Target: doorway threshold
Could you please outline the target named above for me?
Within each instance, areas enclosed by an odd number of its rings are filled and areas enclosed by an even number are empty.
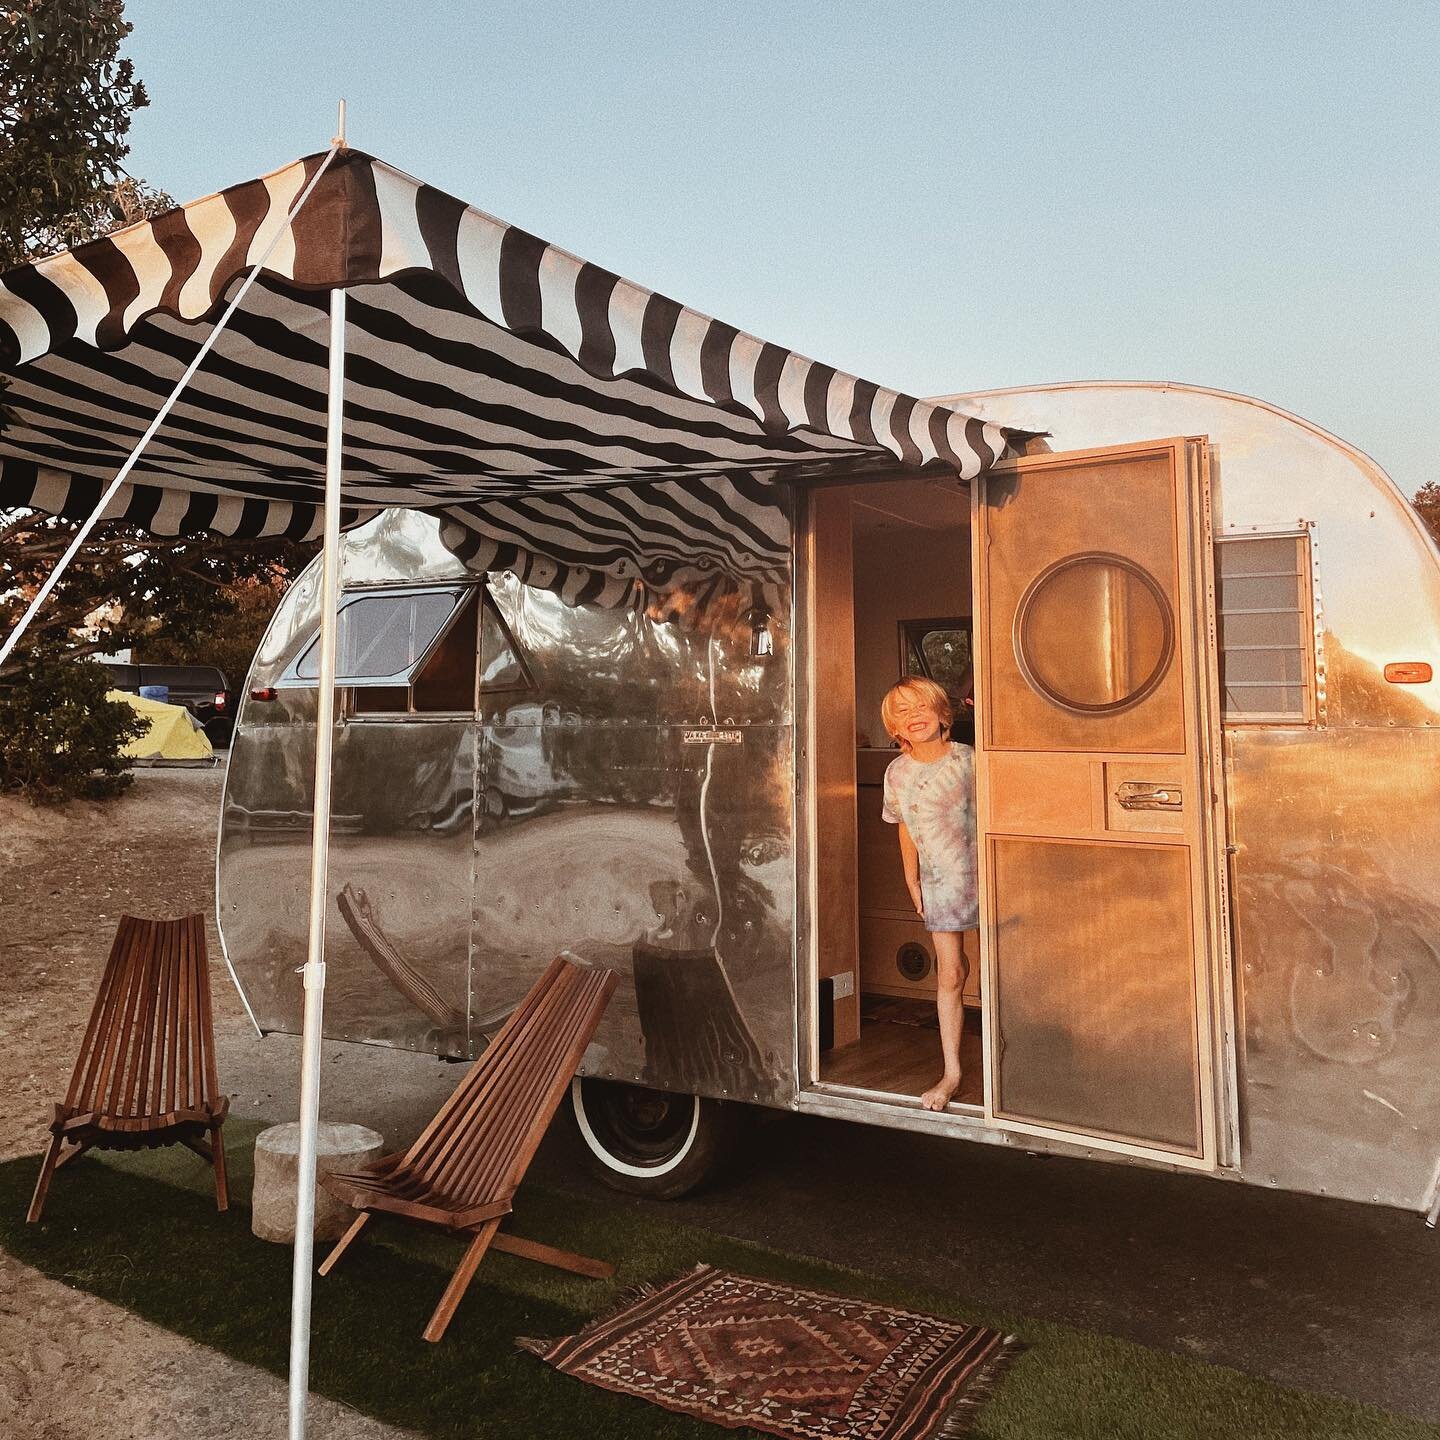
[[[951,1103],[943,1113],[924,1109],[918,1098],[860,1087],[816,1081],[797,1094],[794,1103],[795,1110],[870,1124],[935,1134],[962,1135],[966,1138],[994,1143],[1008,1143],[1005,1134],[987,1121],[980,1105]]]

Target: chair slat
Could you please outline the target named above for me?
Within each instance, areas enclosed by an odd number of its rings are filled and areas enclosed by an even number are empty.
[[[178,958],[171,952],[168,959],[166,978],[168,998],[167,1018],[165,1031],[166,1057],[164,1092],[165,1110],[174,1110],[176,1102],[176,1085],[178,1042],[180,1031],[181,986]]]
[[[506,1077],[513,1083],[500,1087],[494,1101],[484,1114],[475,1113],[459,1138],[442,1188],[455,1198],[473,1199],[495,1193],[485,1189],[485,1181],[496,1182],[508,1163],[509,1152],[535,1122],[536,1110],[545,1075],[563,1058],[567,1038],[563,1017],[552,1014],[545,1017],[549,1023],[533,1027],[534,1040],[524,1066],[512,1069]]]
[[[138,923],[130,917],[122,917],[123,936],[119,932],[102,980],[103,1010],[96,1033],[84,1061],[84,1074],[73,1102],[76,1107],[89,1108],[94,1105],[103,1083],[102,1076],[107,1054],[111,1051],[115,1042],[115,1020],[123,1005],[128,963],[134,928]]]
[[[174,1001],[171,979],[173,968],[169,947],[157,950],[155,1045],[155,1051],[150,1078],[149,1113],[160,1114],[166,1101],[166,1076],[169,1063],[169,1032]]]
[[[591,1021],[587,1030],[573,1032],[570,1047],[562,1063],[553,1070],[550,1077],[550,1085],[539,1108],[547,1122],[557,1109],[572,1078],[577,1070],[619,977],[611,970],[590,978],[581,1000]],[[546,1126],[542,1124],[533,1127],[523,1138],[500,1187],[502,1193],[511,1194],[516,1190],[543,1138]]]
[[[558,1004],[538,1038],[529,1065],[517,1074],[508,1104],[495,1107],[487,1143],[472,1146],[471,1161],[459,1178],[461,1194],[486,1196],[502,1193],[527,1135],[536,1128],[535,1116],[544,1112],[545,1101],[556,1075],[564,1071],[567,1056],[573,1048],[576,1026],[572,1017],[586,1015],[586,998],[580,986],[571,982],[562,998],[563,1010]]]
[[[190,1103],[190,1012],[194,999],[190,991],[190,969],[184,960],[184,950],[176,950],[176,967],[180,974],[179,1036],[176,1041],[176,1109],[186,1110]]]
[[[505,1023],[482,1055],[470,1068],[462,1082],[405,1154],[404,1167],[428,1168],[439,1149],[447,1149],[454,1141],[455,1133],[475,1107],[482,1102],[486,1091],[497,1083],[523,1035],[558,976],[563,960],[555,959]]]
[[[200,1024],[198,1032],[204,1045],[203,1074],[204,1078],[203,1099],[212,1102],[218,1101],[220,1095],[215,1044],[211,989],[208,965],[201,964],[198,980],[200,1006]],[[197,956],[204,953],[203,920],[197,915],[190,918],[189,922],[195,935]]]
[[[498,1066],[493,1066],[471,1097],[474,1103],[468,1113],[453,1116],[455,1123],[442,1144],[419,1165],[406,1167],[406,1180],[413,1174],[425,1188],[458,1201],[476,1203],[514,1190],[529,1158],[517,1164],[529,1134],[542,1132],[594,1030],[614,983],[613,972],[592,972],[592,980],[582,968],[564,961],[564,971],[552,977],[515,1031],[512,1044]]]
[[[112,1034],[112,1042],[102,1063],[101,1075],[96,1097],[100,1107],[108,1114],[117,1113],[130,1047],[135,1035],[135,1016],[142,992],[144,963],[146,948],[141,942],[132,946],[126,957],[122,1006]]]
[[[119,968],[119,959],[127,944],[130,931],[136,922],[129,916],[122,916],[111,949],[81,1045],[64,1104],[68,1108],[78,1107],[90,1094],[90,1085],[98,1060],[99,1050],[108,1031],[107,1019],[114,1003],[115,983]]]

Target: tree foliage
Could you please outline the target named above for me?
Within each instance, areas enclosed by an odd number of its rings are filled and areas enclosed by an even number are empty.
[[[127,136],[134,111],[149,104],[143,84],[135,76],[132,61],[119,57],[119,47],[132,28],[125,20],[121,0],[14,0],[0,9],[0,233],[0,267],[8,267],[65,248],[168,207],[173,201],[130,177],[122,164],[129,152]]]
[[[239,541],[202,535],[167,540],[115,523],[101,523],[61,580],[0,678],[0,788],[21,788],[35,800],[114,792],[124,782],[116,752],[133,729],[132,713],[104,702],[104,673],[82,662],[85,655],[134,647],[152,661],[199,659],[243,676],[267,618],[290,576],[314,550],[282,539]],[[0,4],[0,268],[22,264],[135,223],[173,205],[171,198],[126,173],[131,118],[149,99],[120,47],[131,31],[121,0],[11,0]],[[0,636],[7,635],[77,531],[76,521],[23,511],[0,512]]]
[[[1440,545],[1440,483],[1428,481],[1418,490],[1413,498],[1413,503],[1432,536]]]
[[[240,542],[203,534],[176,538],[157,537],[129,526],[102,522],[58,583],[27,633],[21,649],[29,654],[82,656],[134,647],[155,662],[194,660],[216,664],[215,651],[223,646],[242,678],[248,659],[264,621],[255,612],[273,607],[292,575],[309,560],[315,548],[279,538]],[[0,634],[8,633],[79,528],[68,519],[24,511],[0,517]],[[236,627],[255,636],[253,643],[231,633]]]
[[[174,634],[157,633],[135,647],[134,657],[137,661],[160,664],[212,664],[223,670],[235,691],[240,689],[270,621],[303,557],[288,562],[275,561],[264,573],[259,571],[227,585],[224,593],[228,609],[213,628],[193,638],[183,639]]]
[[[106,700],[108,683],[102,667],[65,656],[31,654],[0,681],[0,791],[18,791],[35,803],[53,803],[74,797],[98,799],[113,796],[130,783],[127,760],[119,754],[122,747],[145,731],[146,724],[128,704]]]

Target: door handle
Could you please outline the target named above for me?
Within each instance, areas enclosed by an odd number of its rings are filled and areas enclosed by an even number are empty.
[[[1129,810],[1167,811],[1176,812],[1183,810],[1183,794],[1179,784],[1126,781],[1120,784],[1115,793],[1115,799],[1122,808]]]

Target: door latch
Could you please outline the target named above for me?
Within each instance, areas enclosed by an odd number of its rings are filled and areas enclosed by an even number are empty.
[[[1177,812],[1183,810],[1183,795],[1179,784],[1126,781],[1120,784],[1114,796],[1121,807],[1128,810],[1166,811]]]

